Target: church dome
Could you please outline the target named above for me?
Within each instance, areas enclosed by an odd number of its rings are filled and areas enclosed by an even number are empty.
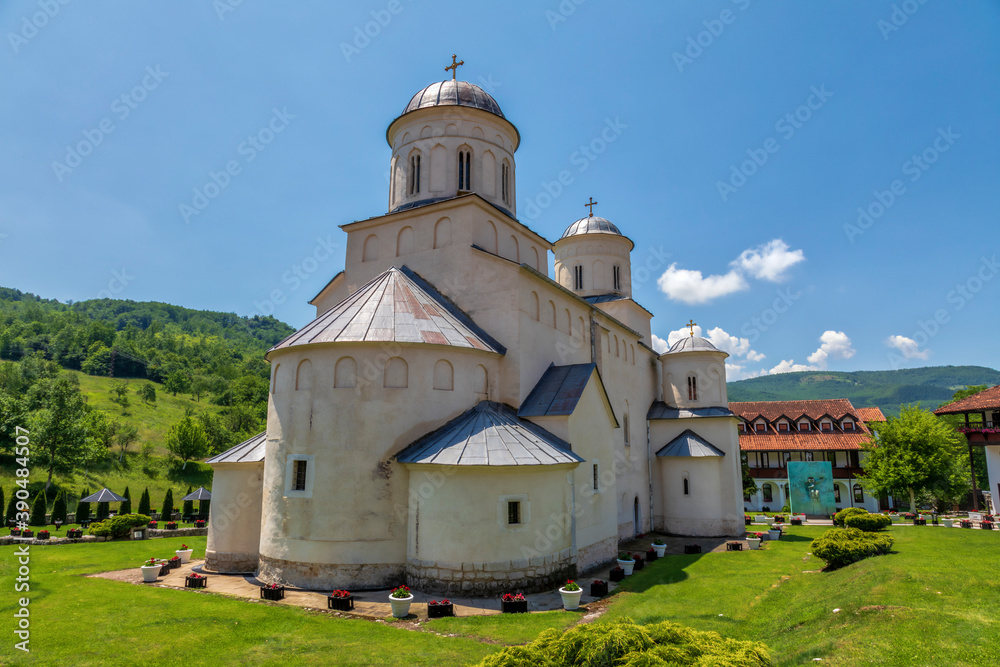
[[[404,109],[401,115],[423,108],[443,106],[462,106],[483,110],[505,119],[505,117],[495,99],[479,87],[466,81],[448,80],[434,83],[417,92],[411,99]]]
[[[581,218],[568,226],[560,238],[563,239],[573,236],[588,234],[607,234],[620,236],[624,236],[615,225],[605,218],[598,216],[591,216]]]
[[[722,352],[717,348],[708,340],[699,336],[685,336],[672,345],[665,354],[696,351],[705,352]]]

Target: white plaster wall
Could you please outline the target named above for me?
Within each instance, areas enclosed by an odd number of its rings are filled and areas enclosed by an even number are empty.
[[[631,271],[630,254],[633,244],[627,237],[609,234],[594,233],[574,236],[556,241],[553,247],[555,258],[555,279],[566,288],[574,291],[582,296],[616,293],[631,298]],[[574,267],[577,263],[583,266],[583,290],[574,290]],[[612,267],[615,263],[621,267],[620,281],[620,289],[614,290]]]
[[[989,491],[996,509],[1000,511],[1000,445],[989,445],[984,447],[986,458],[988,472],[989,488],[984,490]]]
[[[210,517],[206,549],[208,553],[225,554],[243,557],[258,555],[260,539],[263,479],[264,462],[239,464],[213,464],[212,501],[210,508]]]
[[[725,366],[725,359],[728,355],[722,352],[709,352],[692,351],[661,355],[664,401],[673,406],[683,408],[709,407],[713,406],[728,407]],[[697,400],[689,400],[687,390],[687,377],[693,373],[697,380],[698,396]]]

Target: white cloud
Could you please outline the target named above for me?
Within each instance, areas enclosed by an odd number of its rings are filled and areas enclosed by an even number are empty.
[[[659,288],[669,299],[689,304],[706,303],[720,297],[749,289],[748,276],[756,279],[778,282],[786,278],[786,273],[789,268],[805,260],[803,250],[791,250],[782,239],[774,239],[766,243],[743,251],[730,265],[730,271],[721,275],[713,274],[706,276],[699,270],[683,269],[673,262],[657,280]]]
[[[726,369],[726,377],[727,381],[734,381],[756,377],[766,374],[766,370],[760,369],[749,371],[745,371],[745,365],[739,364],[730,364],[728,363],[725,365]]]
[[[716,298],[748,289],[749,286],[741,274],[734,270],[724,275],[711,275],[704,277],[701,271],[682,269],[677,268],[676,263],[672,263],[663,274],[659,277],[657,282],[660,289],[668,298],[688,304],[699,304],[708,302]]]
[[[820,370],[818,367],[801,364],[796,364],[793,359],[783,360],[778,364],[766,372],[771,375],[792,372]]]
[[[687,327],[681,327],[680,329],[669,332],[667,340],[668,348],[678,341],[691,335],[691,329]],[[695,336],[702,336],[702,330],[699,325],[694,325],[693,330]]]
[[[822,369],[826,368],[829,359],[848,359],[854,356],[856,350],[851,347],[851,340],[844,332],[840,332],[829,330],[823,333],[820,338],[821,344],[820,348],[808,357],[808,361]]]
[[[920,350],[917,342],[910,338],[900,335],[892,335],[885,341],[888,346],[896,348],[900,352],[904,359],[920,359],[925,360],[929,358],[930,354],[930,350]]]
[[[789,246],[780,239],[775,239],[767,243],[745,251],[730,265],[741,270],[755,278],[775,282],[783,281],[786,277],[786,271],[796,264],[805,260],[803,250],[790,250]]]
[[[747,360],[751,362],[757,362],[763,360],[766,356],[763,354],[752,350],[747,353]]]
[[[660,354],[665,352],[670,348],[670,343],[666,340],[665,340],[654,334],[652,334],[652,346],[655,351]]]

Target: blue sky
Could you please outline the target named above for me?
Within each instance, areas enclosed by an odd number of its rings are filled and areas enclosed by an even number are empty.
[[[632,4],[571,0],[544,2],[309,2],[93,3],[38,0],[0,6],[0,284],[64,301],[109,296],[247,314],[271,311],[270,295],[281,295],[273,315],[297,327],[314,315],[307,302],[343,265],[344,240],[338,225],[384,213],[388,197],[386,128],[416,90],[445,77],[452,52],[465,62],[458,75],[489,90],[522,135],[517,164],[519,218],[551,241],[585,211],[588,197],[633,240],[634,297],[654,313],[653,332],[665,341],[690,318],[731,355],[731,378],[805,367],[847,370],[972,363],[996,367],[1000,188],[1000,4],[986,1],[767,3],[756,0]],[[569,186],[553,185],[568,170]]]

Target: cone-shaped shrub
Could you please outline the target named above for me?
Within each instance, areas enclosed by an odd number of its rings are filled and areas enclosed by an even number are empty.
[[[161,513],[162,520],[169,520],[173,511],[174,504],[172,492],[172,489],[168,489],[165,496]]]
[[[109,514],[109,503],[105,502],[99,502],[97,508],[97,515],[96,517],[97,521],[102,521],[108,518]]]
[[[138,505],[138,514],[143,515],[151,515],[150,506],[150,497],[147,487],[143,492]]]
[[[67,506],[65,496],[65,492],[60,491],[54,502],[51,518],[53,525],[57,521],[66,522],[67,514]]]
[[[128,487],[126,487],[124,492],[122,495],[127,499],[121,502],[120,505],[119,514],[123,515],[132,513],[131,504],[131,499],[130,492]]]
[[[90,502],[78,502],[76,509],[76,514],[75,518],[77,524],[83,521],[89,520],[90,516]],[[81,493],[80,498],[86,497],[91,494],[88,489],[84,489]]]
[[[29,523],[30,526],[43,526],[47,525],[46,518],[46,512],[47,500],[43,489],[36,497],[32,506]]]
[[[182,513],[185,517],[194,514],[193,501],[189,500],[185,500],[183,503],[183,508]],[[193,490],[191,486],[189,486],[186,495],[190,495]]]

